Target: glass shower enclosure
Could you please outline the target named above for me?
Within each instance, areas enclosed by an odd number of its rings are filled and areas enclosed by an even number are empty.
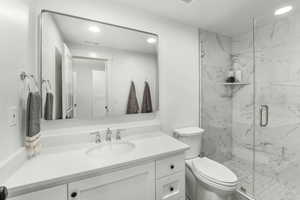
[[[293,200],[300,199],[300,121],[300,13],[293,12],[280,16],[266,16],[255,19],[254,25],[255,81],[255,102],[257,119],[256,121],[255,142],[254,148],[255,154],[255,174],[254,195],[256,199],[261,200],[271,199],[274,200]]]
[[[249,27],[248,31],[231,36],[227,36],[203,30],[199,30],[201,55],[201,126],[206,130],[203,140],[203,155],[222,163],[236,173],[239,178],[238,193],[259,200],[293,200],[300,199],[300,12],[295,12],[281,16],[269,15],[249,20]],[[227,78],[231,76],[235,76],[235,81]]]

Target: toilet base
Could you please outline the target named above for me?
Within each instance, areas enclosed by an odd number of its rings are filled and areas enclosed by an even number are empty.
[[[221,191],[205,185],[205,183],[203,183],[197,180],[193,173],[189,168],[190,167],[186,166],[186,199],[191,200],[232,200],[233,198],[233,192]]]
[[[233,195],[231,194],[221,195],[213,191],[211,191],[201,185],[201,183],[199,183],[197,184],[196,199],[194,200],[231,200],[233,199]]]

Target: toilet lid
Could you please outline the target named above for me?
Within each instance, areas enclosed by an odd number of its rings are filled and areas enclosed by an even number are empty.
[[[202,176],[206,177],[208,179],[217,183],[224,184],[235,184],[238,180],[237,176],[229,169],[223,165],[219,163],[205,157],[203,158],[197,158],[192,160],[193,169]]]
[[[185,128],[175,129],[174,132],[176,135],[183,137],[194,136],[201,135],[204,131],[204,129],[196,127],[187,127]]]

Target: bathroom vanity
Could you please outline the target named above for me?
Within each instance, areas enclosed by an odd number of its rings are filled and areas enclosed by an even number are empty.
[[[26,131],[25,145],[26,149],[22,147],[17,153],[9,158],[6,163],[0,163],[0,184],[8,188],[8,200],[99,200],[185,200],[185,167],[184,154],[188,146],[160,131],[160,122],[156,118],[159,114],[159,85],[158,46],[159,38],[157,34],[87,18],[49,10],[45,10],[43,6],[37,8],[39,15],[39,29],[40,37],[37,43],[38,47],[39,73],[31,74],[24,71],[20,76],[25,88],[29,88],[24,93],[26,105],[33,105],[28,110],[37,111],[26,115],[31,117],[38,116],[33,120],[26,119],[26,126],[31,122],[38,128]],[[33,98],[26,98],[34,94],[37,100],[42,100],[39,104],[31,102]],[[153,124],[142,120],[157,121]]]
[[[27,161],[8,179],[4,185],[8,186],[9,194],[9,200],[23,200],[27,199],[36,200],[43,199],[48,200],[76,200],[83,199],[88,200],[97,199],[114,200],[118,199],[131,200],[158,200],[162,199],[167,200],[183,200],[185,197],[185,174],[184,151],[188,149],[188,146],[163,133],[156,131],[126,138],[108,143],[103,142],[99,144],[92,143],[71,145],[62,147],[56,147],[57,150],[45,150],[37,157]]]

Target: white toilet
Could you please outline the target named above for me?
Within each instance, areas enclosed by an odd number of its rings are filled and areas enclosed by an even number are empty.
[[[204,131],[203,129],[196,127],[191,127],[187,128],[177,129],[174,132],[174,137],[190,146],[190,149],[186,153],[185,160],[186,158],[186,195],[188,200],[231,200],[234,192],[237,186],[238,180],[237,176],[229,169],[223,165],[217,162],[205,157],[199,157],[201,150],[202,135]]]

